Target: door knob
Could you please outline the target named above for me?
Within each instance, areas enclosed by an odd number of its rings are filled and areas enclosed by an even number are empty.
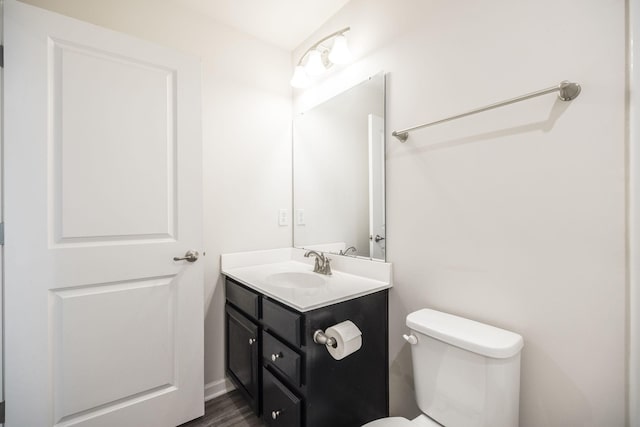
[[[199,256],[199,252],[192,250],[190,250],[186,252],[184,257],[174,257],[173,260],[176,261],[181,261],[185,260],[192,263],[198,260]]]
[[[378,242],[382,240],[385,240],[385,238],[377,234],[375,237],[374,237],[370,235],[369,239],[371,240],[375,240],[373,241]]]

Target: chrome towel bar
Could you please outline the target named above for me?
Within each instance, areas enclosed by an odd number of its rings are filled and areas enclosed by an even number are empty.
[[[550,93],[558,92],[558,98],[563,101],[570,101],[576,98],[581,93],[581,86],[577,83],[567,81],[563,81],[556,86],[551,87],[517,97],[504,101],[495,103],[460,114],[435,121],[400,130],[392,132],[392,135],[402,142],[407,140],[411,131],[438,124],[490,110],[522,101]]]

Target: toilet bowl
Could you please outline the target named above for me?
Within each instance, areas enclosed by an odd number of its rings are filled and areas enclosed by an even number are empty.
[[[411,346],[416,401],[423,414],[412,420],[399,417],[384,418],[367,423],[364,427],[517,427],[519,414],[520,358],[523,341],[521,336],[512,332],[449,314],[427,309],[423,309],[409,314],[405,321],[411,332],[403,337]]]

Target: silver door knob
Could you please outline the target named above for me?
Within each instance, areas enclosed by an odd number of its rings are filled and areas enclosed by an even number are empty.
[[[272,411],[271,415],[273,420],[276,420],[280,415],[281,411],[277,410],[278,411]]]
[[[199,256],[199,252],[192,250],[190,250],[186,252],[184,257],[174,257],[173,260],[176,261],[181,261],[185,260],[192,263],[198,260]]]
[[[385,240],[385,238],[377,234],[375,237],[374,237],[370,235],[369,239],[371,240],[375,240],[373,241],[378,242],[382,240]]]
[[[253,345],[256,341],[257,340],[253,338],[249,338],[249,345]]]
[[[281,354],[282,353],[275,353],[277,354],[272,354],[271,356],[271,360],[274,362],[278,359],[282,357]]]

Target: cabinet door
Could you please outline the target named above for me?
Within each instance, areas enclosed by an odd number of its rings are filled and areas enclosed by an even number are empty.
[[[227,342],[226,349],[227,372],[237,385],[239,390],[244,394],[250,406],[257,415],[259,415],[259,338],[259,333],[258,326],[251,321],[246,317],[227,305],[226,310],[226,338]]]

